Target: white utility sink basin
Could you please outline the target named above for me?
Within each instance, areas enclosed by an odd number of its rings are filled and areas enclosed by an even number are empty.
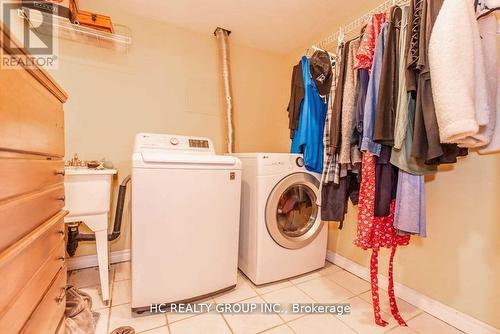
[[[82,222],[95,233],[96,239],[96,245],[101,284],[102,298],[105,302],[109,300],[109,279],[108,268],[109,264],[108,253],[108,240],[107,240],[110,205],[112,178],[114,174],[118,174],[116,169],[92,169],[80,167],[65,167],[65,209],[70,212],[65,218],[65,223]]]

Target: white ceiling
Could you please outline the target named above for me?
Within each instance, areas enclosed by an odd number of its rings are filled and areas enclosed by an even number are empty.
[[[382,0],[355,1],[351,0],[216,0],[119,0],[120,7],[128,11],[163,21],[201,33],[212,34],[217,26],[233,31],[230,38],[235,42],[253,47],[280,53],[286,54],[299,47],[306,45],[319,36],[323,36],[336,28],[341,24],[347,23],[379,4]]]

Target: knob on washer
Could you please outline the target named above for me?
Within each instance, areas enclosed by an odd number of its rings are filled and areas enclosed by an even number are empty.
[[[302,157],[297,157],[296,162],[297,166],[300,167],[304,167],[304,161]]]

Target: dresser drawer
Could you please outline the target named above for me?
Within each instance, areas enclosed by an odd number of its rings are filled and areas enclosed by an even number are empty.
[[[0,333],[18,333],[44,295],[54,277],[63,266],[63,263],[58,259],[65,250],[64,240],[48,255],[46,263],[42,264],[40,269],[26,285],[15,298],[11,304],[0,313]]]
[[[42,188],[64,182],[64,160],[32,159],[20,159],[0,158],[0,201],[7,198],[35,191]]]
[[[64,263],[65,258],[64,239],[64,220],[65,212],[60,212],[55,216],[0,254],[0,286],[7,287],[0,295],[0,315],[4,313],[6,309],[10,307],[23,289],[27,288],[31,280],[35,281],[39,272],[46,273],[52,278],[55,274]]]
[[[0,121],[0,150],[34,153],[49,156],[63,157],[64,153],[64,119],[62,102],[28,71],[20,70],[2,70],[0,77]]]
[[[0,252],[16,242],[29,233],[34,229],[54,215],[64,207],[64,185],[61,184],[41,191],[13,198],[0,203]]]
[[[66,298],[65,296],[67,276],[67,269],[65,265],[60,270],[49,289],[22,329],[21,333],[31,334],[48,333],[55,333],[58,327],[60,320],[64,313],[65,309]]]

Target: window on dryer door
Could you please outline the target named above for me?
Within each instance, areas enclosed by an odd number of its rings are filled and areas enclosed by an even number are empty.
[[[313,191],[305,185],[299,184],[295,184],[286,189],[279,199],[277,208],[276,217],[278,228],[283,235],[290,237],[300,237],[309,231],[315,222],[317,214],[317,206],[315,202],[316,197]]]

